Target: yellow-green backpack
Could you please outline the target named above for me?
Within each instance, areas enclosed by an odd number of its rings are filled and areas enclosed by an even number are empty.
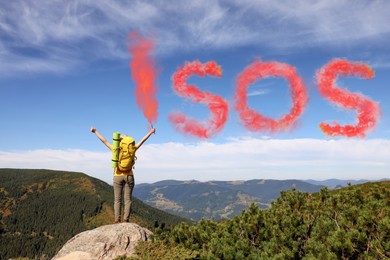
[[[119,145],[119,150],[118,167],[120,171],[130,171],[133,167],[135,163],[136,158],[135,153],[136,149],[135,148],[135,141],[132,137],[128,136],[123,136],[125,137],[122,137],[120,142]]]

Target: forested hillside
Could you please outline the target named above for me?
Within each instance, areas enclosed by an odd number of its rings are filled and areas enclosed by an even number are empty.
[[[193,226],[182,224],[170,229],[159,230],[155,235],[153,241],[142,243],[138,246],[138,256],[142,259],[390,259],[390,181],[369,183],[331,191],[326,188],[321,189],[319,193],[310,194],[293,189],[289,191],[283,191],[278,199],[272,203],[270,209],[262,210],[254,204],[239,216],[219,222],[204,220]]]
[[[0,169],[0,259],[8,259],[12,257],[23,257],[34,258],[43,256],[52,257],[68,239],[81,232],[105,224],[111,224],[114,218],[113,213],[113,187],[102,181],[81,173],[45,170],[7,169]],[[132,209],[131,221],[145,227],[150,228],[157,226],[172,225],[186,220],[151,207],[134,198]]]

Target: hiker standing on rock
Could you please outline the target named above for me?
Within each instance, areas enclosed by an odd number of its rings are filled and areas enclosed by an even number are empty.
[[[141,146],[151,135],[155,133],[155,128],[153,128],[136,144],[133,138],[125,135],[121,136],[118,140],[113,139],[119,143],[118,147],[115,147],[108,142],[96,129],[97,128],[93,127],[89,130],[93,133],[113,152],[117,152],[118,156],[117,160],[115,160],[115,164],[113,181],[114,193],[114,201],[115,223],[120,223],[121,211],[121,206],[122,196],[124,192],[124,222],[129,222],[130,213],[132,198],[132,193],[134,186],[135,182],[134,181],[133,168],[136,158],[135,153]]]

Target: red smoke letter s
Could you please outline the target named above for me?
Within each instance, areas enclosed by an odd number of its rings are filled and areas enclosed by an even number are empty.
[[[380,112],[379,107],[377,103],[362,95],[357,93],[353,93],[345,89],[341,89],[336,86],[335,81],[338,76],[358,76],[362,78],[369,79],[374,76],[374,71],[366,64],[359,62],[350,62],[346,60],[334,59],[320,69],[316,75],[317,82],[320,93],[328,100],[335,103],[343,108],[356,110],[358,122],[354,125],[348,125],[342,126],[335,122],[332,125],[321,122],[319,126],[324,133],[330,136],[365,137],[366,130],[367,131],[374,128],[378,120]]]
[[[219,96],[207,92],[203,92],[194,86],[186,84],[186,82],[189,77],[194,74],[203,77],[207,75],[221,77],[222,73],[221,67],[215,62],[208,62],[203,64],[198,61],[187,63],[182,67],[180,67],[176,73],[172,76],[174,90],[179,94],[184,97],[191,99],[195,102],[205,104],[210,108],[211,114],[211,118],[206,122],[199,122],[195,119],[189,118],[181,112],[175,112],[170,114],[169,119],[175,126],[178,131],[196,136],[202,138],[208,138],[220,131],[223,127],[228,117],[228,102]]]

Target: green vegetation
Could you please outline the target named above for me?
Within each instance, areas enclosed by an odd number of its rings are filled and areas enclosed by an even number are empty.
[[[0,169],[0,259],[5,259],[21,257],[34,258],[50,258],[73,236],[83,231],[107,224],[112,224],[114,218],[113,207],[113,187],[104,182],[88,176],[83,173],[43,170],[9,169]],[[146,205],[134,198],[132,209],[131,221],[149,229],[157,227],[168,227],[187,220],[164,212]]]
[[[174,227],[156,230],[152,241],[140,243],[137,249],[138,256],[142,259],[388,259],[390,255],[390,181],[346,187],[342,189],[333,191],[323,188],[319,193],[311,194],[293,190],[281,192],[281,196],[266,210],[262,210],[257,206],[253,204],[247,211],[243,211],[241,215],[228,220],[217,222],[210,220],[202,220],[197,224],[192,226],[183,223]]]

